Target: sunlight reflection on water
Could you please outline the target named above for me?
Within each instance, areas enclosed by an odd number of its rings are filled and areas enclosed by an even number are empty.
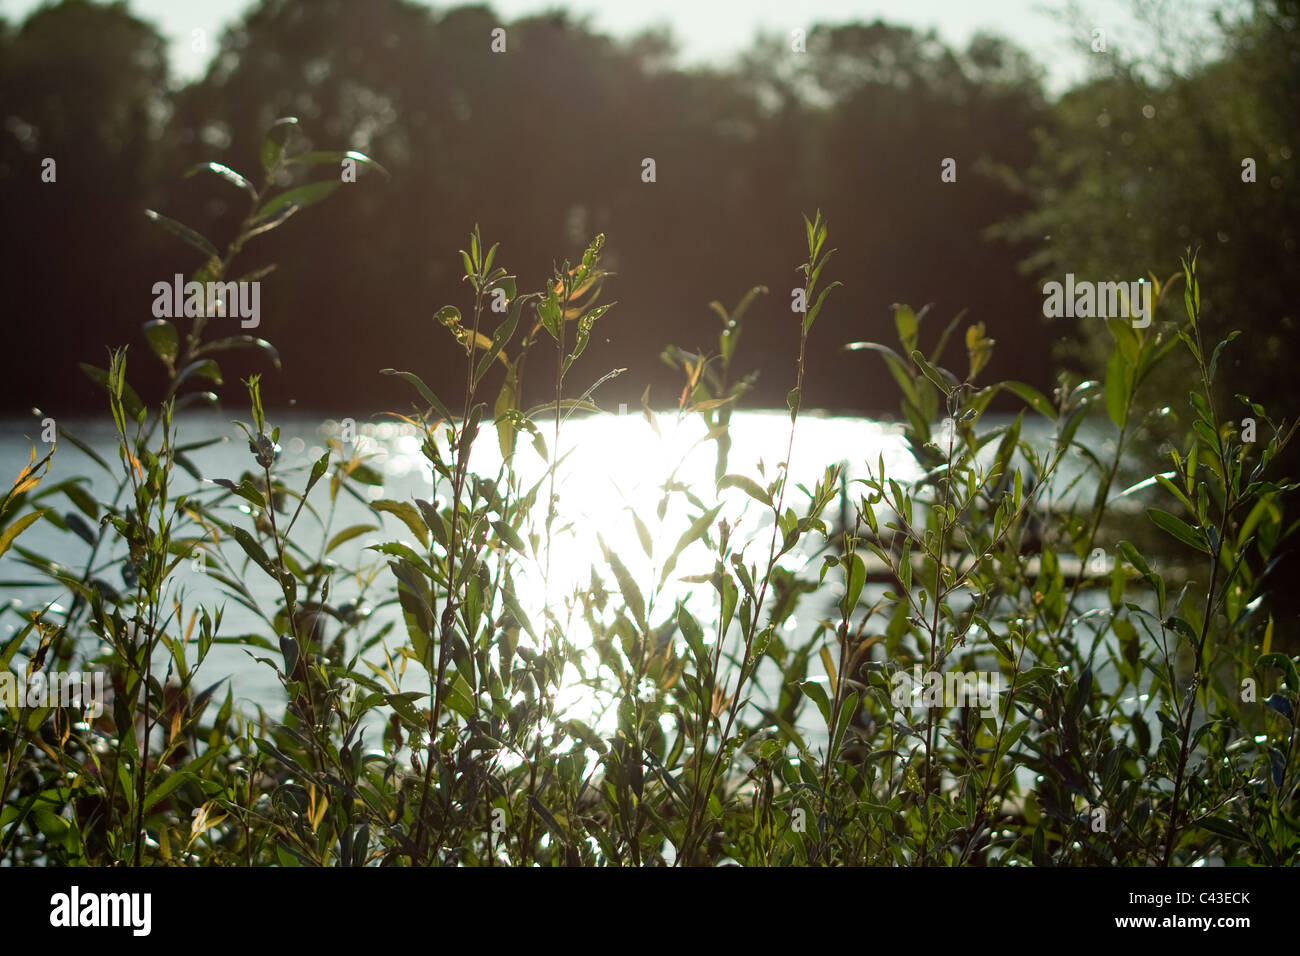
[[[652,630],[670,620],[678,599],[685,602],[712,641],[716,639],[712,587],[679,579],[713,571],[714,552],[700,544],[688,549],[655,594],[665,561],[700,510],[678,492],[665,497],[665,485],[689,489],[707,507],[722,505],[716,521],[725,518],[733,528],[733,548],[746,541],[745,562],[765,566],[771,534],[771,512],[734,487],[715,492],[716,447],[699,415],[678,419],[675,413],[657,415],[658,431],[638,412],[574,418],[562,425],[559,448],[562,459],[556,475],[557,517],[548,555],[545,544],[515,579],[520,602],[531,616],[550,606],[560,619],[565,639],[591,659],[586,683],[570,664],[557,703],[560,714],[608,731],[614,718],[610,702],[592,689],[597,669],[592,636],[580,614],[570,612],[573,594],[589,587],[593,571],[611,592],[619,591],[602,553],[602,540],[622,561],[647,600],[647,617]],[[887,474],[904,482],[920,474],[898,427],[866,419],[803,414],[797,424],[787,505],[802,513],[808,499],[796,486],[812,487],[828,465],[847,461],[850,479],[883,456]],[[320,489],[312,493],[323,522],[305,516],[293,536],[311,552],[341,529],[360,523],[383,526],[340,545],[328,556],[344,567],[371,564],[381,569],[371,601],[393,588],[383,557],[365,548],[390,540],[412,542],[411,532],[390,514],[381,516],[341,493],[333,515]],[[369,499],[449,498],[447,483],[431,486],[431,468],[410,425],[381,422],[358,425],[358,449],[385,478],[385,486],[366,488]],[[791,436],[786,412],[735,412],[727,471],[749,476],[765,486],[778,474]],[[225,644],[213,648],[198,683],[205,686],[229,674],[239,702],[267,706],[274,715],[285,698],[274,673],[244,648]],[[323,454],[328,436],[338,437],[338,423],[300,413],[272,418],[281,425],[279,473],[290,487],[301,488],[311,463]],[[267,624],[227,596],[212,578],[182,570],[174,583],[191,603],[226,603],[225,634],[270,633]],[[7,556],[0,568],[10,606],[0,636],[12,634],[20,621],[12,607],[42,605],[54,597],[52,589],[26,585],[37,576]],[[204,477],[236,479],[253,465],[244,440],[232,439],[191,454]],[[71,535],[41,521],[24,536],[26,546],[77,568],[86,548]],[[831,590],[808,596],[780,633],[788,645],[807,640],[839,595]],[[80,452],[70,447],[59,450],[48,482],[90,474],[89,491],[102,501],[112,496],[113,483],[103,471],[94,472]],[[181,443],[238,434],[224,417],[195,415],[181,420]],[[502,462],[493,426],[482,426],[470,465],[479,475],[496,476]],[[109,461],[114,461],[111,424],[101,419],[67,424]],[[524,488],[545,478],[546,464],[522,434],[514,464]],[[388,619],[398,623],[385,640],[390,654],[407,639],[395,604],[380,606],[366,627],[371,634]],[[29,423],[8,430],[0,446],[6,460],[27,459]],[[275,583],[254,569],[245,580],[262,607],[273,608],[280,595]],[[361,594],[356,579],[342,577],[329,598],[336,606]],[[117,583],[122,555],[109,555],[96,573]],[[544,543],[545,485],[530,527]],[[780,688],[760,671],[754,698],[774,697]],[[810,556],[795,550],[781,562],[794,571]],[[548,447],[554,445],[553,422],[538,421]],[[650,555],[645,553],[634,514],[649,531]],[[410,668],[403,689],[424,690]],[[244,555],[235,547],[224,552],[241,568]],[[809,679],[825,679],[815,657]],[[739,625],[732,623],[727,645],[737,642]],[[829,522],[838,508],[834,501],[825,515]],[[549,582],[541,573],[549,556]]]
[[[591,662],[586,679],[569,664],[556,703],[558,717],[582,720],[604,733],[614,729],[613,698],[594,689],[618,686],[607,671],[597,678],[592,633],[570,598],[590,584],[593,569],[612,592],[619,588],[603,556],[603,544],[618,556],[646,599],[646,616],[652,630],[670,620],[679,599],[698,617],[710,645],[716,638],[711,587],[683,582],[681,578],[712,572],[715,555],[702,545],[687,549],[660,589],[656,587],[675,544],[701,511],[679,493],[665,494],[665,487],[690,489],[707,506],[722,505],[714,524],[725,518],[735,530],[733,538],[751,541],[745,559],[765,563],[772,515],[736,487],[715,492],[716,446],[699,416],[657,415],[657,429],[641,414],[605,415],[567,421],[561,430],[555,487],[557,516],[548,551],[543,543],[534,566],[516,576],[516,592],[525,611],[539,619],[547,606],[560,618],[565,639]],[[866,419],[802,416],[796,434],[788,505],[801,512],[807,501],[796,485],[813,486],[828,465],[845,460],[875,461],[883,455],[888,472],[901,480],[915,477],[917,470],[897,427]],[[777,412],[742,412],[733,416],[728,471],[749,475],[765,485],[777,475],[789,447],[789,415]],[[402,434],[393,426],[377,426],[373,464],[395,479],[422,477],[420,495],[430,498],[430,472],[415,436]],[[545,479],[547,464],[521,436],[514,464],[523,488]],[[495,476],[502,462],[494,433],[488,428],[475,445],[470,468],[480,475]],[[534,529],[542,541],[547,483],[543,482]],[[782,560],[787,567],[798,567],[808,556],[796,550]],[[553,443],[553,421],[538,423],[549,446]],[[646,553],[637,525],[638,516],[649,535],[650,553]],[[809,633],[823,608],[802,615]],[[799,617],[792,617],[782,632],[787,639],[799,626]],[[738,626],[733,623],[728,641],[736,643]],[[435,488],[445,502],[448,487]],[[685,641],[678,635],[679,652],[685,652]],[[549,582],[543,571],[549,559]]]

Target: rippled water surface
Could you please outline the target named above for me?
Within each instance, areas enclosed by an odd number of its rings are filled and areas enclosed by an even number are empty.
[[[737,535],[754,537],[747,559],[765,563],[772,516],[736,488],[714,492],[715,448],[700,417],[659,414],[654,424],[638,413],[595,415],[566,422],[561,430],[556,485],[558,518],[549,556],[549,582],[536,570],[517,579],[520,599],[530,613],[549,604],[564,618],[564,597],[589,583],[593,571],[618,591],[602,555],[602,543],[617,553],[645,594],[659,580],[665,559],[698,512],[679,494],[670,495],[662,518],[659,512],[669,482],[690,489],[709,505],[720,502]],[[847,461],[850,478],[883,459],[888,475],[903,481],[919,474],[897,426],[859,418],[806,415],[797,423],[788,503],[799,510],[807,500],[793,485],[813,486],[827,465]],[[380,515],[343,493],[331,508],[324,481],[310,496],[318,516],[304,515],[292,538],[312,554],[341,530],[361,523],[376,526],[334,548],[329,557],[348,569],[369,563],[383,568],[384,558],[367,547],[389,540],[411,541],[411,532],[392,515]],[[430,468],[412,428],[395,422],[358,424],[358,448],[385,478],[385,486],[365,489],[371,499],[448,498],[448,487],[432,485]],[[767,484],[785,457],[790,437],[789,416],[783,412],[738,412],[733,416],[728,471],[746,474]],[[224,436],[227,441],[193,452],[191,458],[205,479],[235,478],[256,467],[245,442],[227,417],[193,414],[180,422],[178,445]],[[203,686],[230,675],[238,701],[265,705],[274,713],[284,698],[274,672],[236,644],[213,648],[196,683]],[[302,488],[311,464],[325,451],[328,435],[339,435],[337,422],[299,413],[271,418],[281,428],[278,473],[291,487]],[[713,556],[703,547],[687,550],[648,610],[652,627],[665,621],[682,598],[707,628],[711,587],[681,583],[681,577],[712,571]],[[7,601],[0,634],[12,634],[21,624],[17,611],[65,599],[11,553],[0,560],[0,583]],[[268,633],[267,625],[223,592],[221,584],[183,563],[172,584],[191,604],[226,605],[222,634]],[[21,545],[82,571],[87,550],[80,538],[40,521],[24,534]],[[90,477],[89,491],[106,502],[116,491],[113,479],[68,442],[60,446],[45,486],[78,476]],[[9,422],[0,441],[7,472],[17,474],[34,444],[42,454],[37,422]],[[786,628],[786,642],[811,635],[818,618],[829,614],[835,594],[809,596]],[[61,423],[115,465],[117,461],[111,421],[93,420]],[[573,677],[560,704],[574,717],[605,724],[604,704]],[[481,475],[497,475],[501,462],[494,429],[488,424],[476,444],[470,467]],[[522,435],[516,463],[523,485],[544,479],[546,464]],[[273,608],[280,595],[276,584],[252,566],[245,581],[264,608]],[[96,576],[120,586],[122,554],[109,552],[96,560]],[[344,577],[334,584],[332,604],[357,599],[358,581]],[[384,568],[368,600],[381,602],[392,593],[392,575]],[[580,647],[591,644],[580,620],[570,618],[565,636]],[[380,604],[366,627],[397,617],[396,606]],[[634,514],[650,533],[651,555],[646,555]],[[385,639],[392,650],[404,638],[400,626]],[[179,491],[193,490],[195,482],[178,471]],[[548,445],[554,445],[553,422],[540,424]],[[243,556],[236,546],[224,552],[242,567]],[[234,498],[226,518],[233,521],[242,502]],[[61,495],[50,499],[58,508],[70,507]],[[770,680],[759,692],[773,693]],[[793,562],[810,557],[795,552]]]

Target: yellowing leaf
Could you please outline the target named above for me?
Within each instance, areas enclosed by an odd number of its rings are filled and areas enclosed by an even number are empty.
[[[820,656],[830,681],[831,690],[833,694],[838,694],[838,678],[832,655],[828,647],[823,645],[820,650]]]
[[[475,346],[484,350],[490,350],[493,345],[493,340],[480,332],[475,332]],[[508,367],[509,363],[506,357],[504,347],[497,352],[495,358]]]
[[[28,527],[45,514],[45,510],[36,510],[14,521],[0,536],[0,556],[4,555],[12,545],[14,540]]]
[[[968,327],[966,334],[966,342],[970,366],[968,381],[973,381],[982,369],[986,366],[992,355],[994,340],[986,336],[984,323],[980,322]]]

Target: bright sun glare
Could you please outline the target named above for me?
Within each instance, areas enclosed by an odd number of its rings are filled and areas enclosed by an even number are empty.
[[[701,624],[708,644],[716,639],[716,609],[703,604],[713,592],[687,586],[681,579],[713,571],[714,553],[698,545],[683,552],[660,589],[659,580],[677,542],[700,512],[679,490],[665,496],[665,486],[694,489],[706,507],[722,506],[714,525],[725,518],[733,529],[733,542],[744,541],[746,562],[764,562],[771,531],[771,515],[736,487],[713,492],[717,449],[699,415],[678,418],[675,412],[656,415],[654,425],[639,411],[574,419],[562,425],[555,487],[557,515],[549,548],[549,583],[542,572],[548,558],[544,536],[547,464],[522,435],[514,463],[522,488],[543,480],[534,528],[540,539],[536,562],[524,560],[514,580],[522,610],[539,621],[548,607],[569,642],[582,656],[589,677],[598,672],[593,636],[572,596],[590,586],[593,572],[615,594],[619,586],[604,555],[602,543],[615,552],[646,601],[647,620],[653,630],[671,619],[678,600],[683,600]],[[800,418],[796,435],[792,480],[785,502],[801,512],[807,501],[796,485],[812,488],[826,465],[844,461],[875,461],[882,454],[889,473],[901,478],[914,476],[916,467],[897,428],[865,420],[808,416]],[[789,416],[779,412],[740,412],[732,418],[728,471],[752,476],[765,484],[778,475],[789,442]],[[598,697],[571,664],[556,702],[558,719],[579,719],[606,734],[616,722],[611,700]],[[393,477],[425,475],[421,494],[428,497],[430,468],[419,452],[419,440],[394,428],[380,431],[375,462]],[[481,475],[496,475],[502,460],[490,426],[486,426],[472,453],[471,469]],[[553,441],[553,422],[538,422],[549,447]],[[808,555],[794,551],[784,561],[800,564]],[[735,642],[738,628],[733,624],[727,640]],[[447,488],[434,489],[445,503]],[[600,680],[600,686],[616,686],[616,682]]]

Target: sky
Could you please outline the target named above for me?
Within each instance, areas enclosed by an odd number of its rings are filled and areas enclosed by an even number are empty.
[[[834,22],[884,20],[921,29],[933,28],[950,45],[962,46],[981,29],[1006,36],[1031,53],[1047,70],[1047,89],[1057,94],[1083,75],[1083,58],[1072,50],[1068,29],[1059,16],[1067,0],[653,0],[564,0],[495,0],[490,6],[507,20],[561,6],[578,15],[590,15],[595,28],[616,36],[628,36],[648,27],[666,25],[672,30],[685,63],[722,63],[749,46],[758,29],[789,31],[819,21]],[[251,5],[250,0],[129,0],[128,7],[135,15],[152,22],[171,42],[171,63],[174,76],[181,82],[200,77],[224,27]],[[1131,0],[1081,0],[1091,17],[1118,37],[1132,27]],[[19,23],[42,0],[0,0],[0,14]],[[204,30],[206,53],[195,52],[194,30]],[[440,9],[458,4],[438,3]],[[1167,0],[1140,0],[1159,4]]]

